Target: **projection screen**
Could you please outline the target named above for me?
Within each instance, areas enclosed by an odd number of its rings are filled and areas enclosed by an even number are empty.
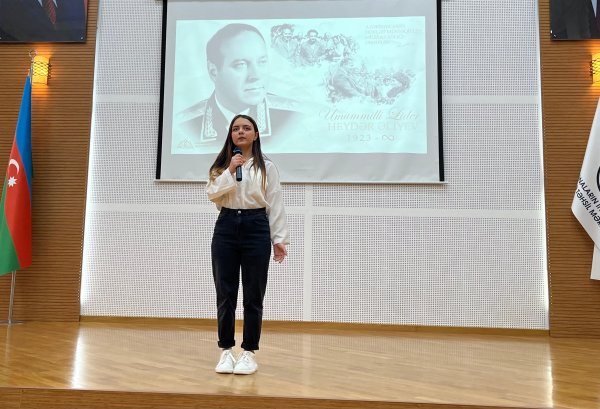
[[[427,183],[443,181],[440,79],[440,0],[340,0],[266,1],[258,0],[224,1],[166,0],[163,21],[163,60],[157,179],[205,181],[210,167],[224,143],[231,119],[238,113],[250,114],[258,124],[263,152],[277,164],[283,182],[321,183]]]

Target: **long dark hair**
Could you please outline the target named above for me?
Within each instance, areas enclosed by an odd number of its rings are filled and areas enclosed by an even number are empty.
[[[260,137],[257,124],[253,118],[247,115],[239,114],[232,119],[224,145],[214,162],[209,171],[210,180],[213,180],[224,172],[230,163],[233,155],[233,150],[235,146],[232,137],[232,129],[235,121],[239,118],[243,118],[251,122],[257,137],[252,146],[252,150],[253,162],[251,166],[259,169],[262,175],[262,189],[265,193],[267,180],[266,179],[266,167],[260,143]]]

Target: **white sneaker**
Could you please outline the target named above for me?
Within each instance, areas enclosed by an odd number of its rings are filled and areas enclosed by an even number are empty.
[[[238,357],[238,358],[233,371],[234,374],[241,374],[245,375],[252,374],[256,372],[258,368],[254,353],[250,351],[243,351]]]
[[[219,373],[228,374],[233,373],[236,362],[231,349],[225,349],[221,354],[219,362],[215,368],[215,372]]]

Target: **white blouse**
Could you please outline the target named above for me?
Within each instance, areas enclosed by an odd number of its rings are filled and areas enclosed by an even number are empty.
[[[266,208],[269,221],[271,240],[273,244],[283,243],[289,245],[289,233],[283,203],[278,171],[275,165],[265,158],[265,164],[267,176],[266,193],[262,192],[262,175],[260,169],[251,166],[254,160],[250,159],[242,166],[242,181],[237,182],[227,168],[220,176],[207,183],[206,190],[209,200],[215,203],[217,208],[243,209]]]

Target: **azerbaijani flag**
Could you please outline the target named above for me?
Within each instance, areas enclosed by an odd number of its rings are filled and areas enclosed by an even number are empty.
[[[32,223],[31,188],[32,166],[31,131],[31,77],[27,76],[21,103],[16,129],[0,202],[0,275],[28,267],[32,261]]]

